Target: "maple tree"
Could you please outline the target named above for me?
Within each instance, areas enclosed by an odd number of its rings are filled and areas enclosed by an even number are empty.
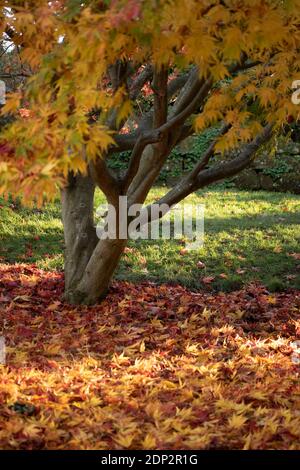
[[[99,187],[119,213],[119,195],[128,195],[128,205],[144,202],[172,149],[190,135],[213,125],[218,127],[219,133],[191,171],[158,202],[171,206],[198,189],[239,172],[250,164],[257,151],[291,120],[297,120],[299,110],[291,101],[291,83],[299,78],[300,0],[148,0],[76,1],[13,1],[1,0],[1,32],[20,47],[20,55],[33,72],[25,89],[12,95],[4,108],[3,113],[13,113],[26,104],[28,110],[16,119],[1,135],[0,191],[23,195],[24,201],[34,199],[41,203],[57,194],[57,186],[61,189],[66,249],[65,260],[66,299],[74,303],[93,303],[105,293],[128,240],[98,240],[93,221],[94,188]],[[107,165],[111,156],[126,150],[132,152],[125,176],[115,175]],[[227,159],[221,163],[214,155],[218,152],[226,154]]]

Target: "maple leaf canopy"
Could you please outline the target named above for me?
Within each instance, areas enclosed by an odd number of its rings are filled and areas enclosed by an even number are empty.
[[[227,132],[219,137],[215,149],[221,152],[227,152],[254,138],[266,123],[271,123],[279,132],[290,118],[297,120],[300,109],[291,102],[291,82],[300,78],[299,46],[300,42],[300,0],[294,0],[128,0],[48,1],[44,0],[18,1],[0,0],[0,32],[19,47],[21,59],[33,71],[25,87],[10,95],[1,113],[17,114],[14,123],[1,131],[0,191],[23,195],[25,199],[55,197],[58,185],[62,187],[69,172],[85,172],[89,162],[98,160],[109,152],[122,150],[118,143],[127,131],[129,122],[138,130],[139,99],[146,85],[141,76],[147,74],[147,70],[166,71],[169,86],[185,74],[195,72],[199,84],[209,84],[205,98],[200,107],[194,106],[184,115],[185,106],[180,106],[181,90],[171,94],[167,111],[169,118],[162,131],[168,132],[174,119],[181,113],[181,123],[196,132],[220,123],[227,125]],[[151,93],[160,95],[152,82]],[[18,113],[19,107],[28,109],[27,113]],[[160,129],[160,123],[154,123],[152,127]],[[138,90],[139,78],[143,86]]]

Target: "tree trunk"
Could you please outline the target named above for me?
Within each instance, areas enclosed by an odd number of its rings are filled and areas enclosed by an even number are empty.
[[[69,290],[67,294],[67,298],[70,303],[89,305],[95,304],[99,300],[106,296],[112,277],[127,243],[127,240],[115,240],[107,239],[105,240],[99,240],[97,245],[87,265],[80,282]]]
[[[93,218],[94,191],[95,187],[92,179],[88,176],[75,176],[70,175],[68,185],[62,192],[62,217],[64,229],[65,245],[65,300],[73,304],[93,304],[106,295],[112,277],[127,243],[127,239],[111,239],[99,240],[97,236]]]
[[[78,283],[82,277],[85,269],[93,251],[98,241],[93,221],[94,183],[90,177],[78,175],[74,176],[70,174],[68,180],[68,186],[63,189],[61,194],[62,206],[62,219],[64,228],[65,248],[65,263],[64,267],[65,273],[65,285],[66,299],[69,300],[69,293]]]

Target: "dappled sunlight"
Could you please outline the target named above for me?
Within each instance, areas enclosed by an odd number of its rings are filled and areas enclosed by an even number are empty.
[[[185,285],[189,287],[228,291],[237,289],[254,280],[260,282],[273,291],[289,288],[300,288],[300,273],[299,260],[291,258],[290,254],[298,253],[299,237],[299,219],[300,197],[296,195],[277,193],[214,190],[200,191],[186,198],[186,204],[205,204],[205,230],[204,247],[197,251],[190,252],[184,251],[184,240],[144,240],[130,241],[128,250],[122,258],[121,262],[116,274],[117,278],[137,282],[149,279],[160,283],[169,281]],[[48,204],[41,210],[30,210],[0,201],[3,205],[0,209],[0,262],[32,262],[46,270],[62,269],[64,243],[59,204]],[[163,196],[167,189],[162,187],[154,187],[149,195],[148,204]],[[106,201],[103,194],[97,190],[95,201],[95,209]],[[203,283],[203,278],[214,278],[210,284]],[[199,269],[198,261],[204,263],[203,269]]]
[[[1,413],[0,446],[7,449],[128,449],[132,448],[157,449],[299,449],[300,425],[300,400],[298,339],[300,335],[300,292],[296,291],[273,295],[260,285],[250,285],[244,290],[225,295],[190,291],[180,286],[158,285],[149,282],[138,285],[122,282],[114,283],[106,300],[93,307],[75,307],[62,303],[63,279],[60,273],[41,271],[33,266],[25,265],[1,265],[0,290],[1,333],[5,338],[7,349],[6,365],[0,366],[1,383],[0,388]]]

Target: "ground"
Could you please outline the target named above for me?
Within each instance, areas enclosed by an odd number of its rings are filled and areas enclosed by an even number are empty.
[[[173,282],[197,289],[202,288],[227,291],[240,288],[252,281],[259,281],[272,291],[279,291],[286,288],[300,288],[300,256],[298,256],[300,236],[300,196],[276,193],[237,191],[220,189],[200,192],[187,198],[186,203],[205,204],[205,246],[198,252],[185,253],[182,240],[150,241],[131,242],[117,274],[117,279],[138,282],[145,280],[157,282]],[[11,202],[7,204],[2,201],[0,212],[0,260],[11,263],[24,262],[36,263],[38,267],[48,270],[63,269],[63,236],[59,204],[53,204],[42,210],[21,209],[18,204]],[[154,188],[149,199],[154,200],[166,192],[166,188]],[[102,195],[97,193],[96,208],[103,200]]]
[[[299,197],[279,194],[210,191],[193,196],[199,202],[207,201],[206,245],[197,255],[186,253],[179,242],[142,243],[130,246],[107,299],[94,307],[73,307],[62,302],[63,275],[60,269],[62,236],[58,207],[53,205],[42,212],[22,209],[11,202],[1,209],[0,320],[0,332],[6,342],[6,365],[0,365],[0,449],[300,449],[300,352],[299,227]],[[151,197],[155,198],[162,192],[157,189]],[[123,281],[126,272],[131,282]],[[163,283],[169,278],[173,283]]]
[[[63,285],[62,274],[41,271],[28,265],[11,266],[1,265],[0,297],[2,330],[7,344],[7,366],[0,366],[1,381],[0,390],[0,448],[5,449],[295,449],[300,449],[300,293],[293,291],[287,294],[270,294],[263,286],[253,285],[244,290],[226,294],[193,293],[182,287],[146,283],[138,285],[122,282],[114,283],[108,299],[98,306],[73,308],[60,302]]]

